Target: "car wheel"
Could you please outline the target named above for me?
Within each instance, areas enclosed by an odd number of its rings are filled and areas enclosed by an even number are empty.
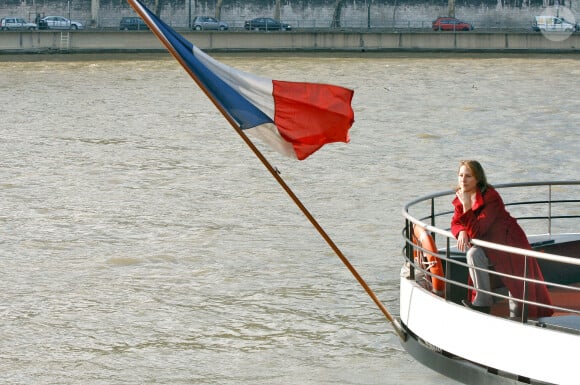
[[[254,26],[254,31],[259,31],[260,29],[261,28],[255,27]]]
[[[224,31],[226,28],[224,26],[220,26],[219,29],[220,31]]]
[[[75,25],[71,25],[71,29],[73,30],[77,30],[79,28]]]
[[[197,25],[193,28],[197,31],[201,31],[202,29],[203,28],[199,25]]]

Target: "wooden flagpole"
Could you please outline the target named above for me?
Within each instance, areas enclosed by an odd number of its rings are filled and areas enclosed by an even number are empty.
[[[235,121],[212,95],[206,87],[189,68],[183,59],[163,34],[155,23],[150,19],[148,14],[137,4],[137,0],[127,0],[132,7],[137,12],[168,50],[181,65],[226,119],[232,127],[258,158],[311,223],[371,298],[394,328],[401,339],[406,340],[405,333],[399,323],[390,313],[374,292],[322,227],[286,183],[277,171],[257,148],[253,143],[245,134]]]

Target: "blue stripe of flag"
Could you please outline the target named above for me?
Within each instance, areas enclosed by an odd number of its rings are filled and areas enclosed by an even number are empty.
[[[183,60],[187,66],[196,76],[217,103],[237,122],[241,129],[253,128],[262,124],[273,123],[271,119],[259,109],[226,83],[197,59],[193,52],[193,44],[188,41],[166,24],[141,3],[141,5],[152,21],[156,23],[160,30]]]

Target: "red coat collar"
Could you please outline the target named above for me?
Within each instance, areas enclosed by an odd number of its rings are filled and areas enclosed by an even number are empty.
[[[485,202],[483,196],[479,187],[478,187],[476,191],[476,196],[474,204],[472,206],[472,210],[475,211],[483,206]],[[459,199],[460,198],[455,197],[453,202],[456,206],[461,207],[462,207],[462,205]]]
[[[472,207],[472,210],[475,211],[481,207],[485,203],[480,189],[478,188],[477,187],[476,194],[476,198],[474,203]]]

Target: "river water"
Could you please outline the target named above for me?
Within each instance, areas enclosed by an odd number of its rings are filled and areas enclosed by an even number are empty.
[[[0,320],[0,370],[3,384],[301,384],[454,384],[415,362],[402,349],[389,323],[307,220],[174,59],[161,55],[66,55],[0,56]],[[578,179],[580,167],[580,100],[578,96],[579,56],[541,55],[530,56],[377,54],[343,55],[221,55],[215,57],[236,68],[277,79],[336,83],[354,89],[355,122],[349,144],[330,144],[303,162],[292,161],[264,149],[264,153],[393,315],[398,313],[398,279],[401,262],[401,209],[406,200],[454,186],[458,159],[477,158],[485,165],[490,183]]]

